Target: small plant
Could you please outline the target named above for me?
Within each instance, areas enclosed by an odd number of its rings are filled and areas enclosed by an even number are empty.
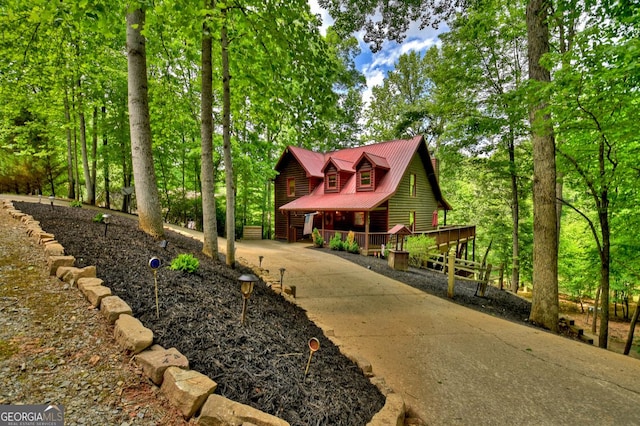
[[[346,241],[343,243],[343,247],[345,251],[347,251],[351,253],[359,254],[359,246],[356,240],[355,239],[355,234],[353,231],[349,231]]]
[[[82,202],[78,200],[75,200],[70,202],[70,207],[81,208],[83,207]]]
[[[102,213],[98,213],[92,218],[93,222],[100,223],[102,223],[104,219],[103,215]]]
[[[425,267],[431,256],[437,253],[436,244],[435,239],[422,235],[407,238],[406,248],[409,253],[409,265],[416,267]]]
[[[197,258],[190,254],[180,254],[172,260],[170,265],[170,269],[179,271],[183,271],[189,273],[193,273],[197,270],[199,266],[199,262]]]
[[[341,234],[337,231],[334,236],[330,239],[329,246],[331,250],[336,250],[340,251],[344,250],[344,243],[343,245]]]
[[[324,243],[324,240],[321,234],[317,228],[314,228],[312,232],[312,239],[315,247],[323,247]]]

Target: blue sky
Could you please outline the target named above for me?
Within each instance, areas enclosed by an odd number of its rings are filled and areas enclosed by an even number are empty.
[[[359,42],[362,53],[356,59],[356,66],[365,76],[367,80],[367,89],[363,95],[364,101],[368,103],[371,96],[371,88],[377,85],[381,85],[385,76],[388,71],[393,69],[395,63],[401,54],[413,51],[418,51],[422,53],[432,46],[438,43],[438,35],[447,31],[446,25],[441,25],[439,29],[435,30],[430,27],[420,30],[418,23],[412,25],[407,33],[407,37],[403,43],[399,44],[395,42],[385,42],[381,50],[375,54],[372,54],[367,44],[363,42],[362,33],[356,33],[355,35]],[[308,0],[313,13],[321,15],[322,21],[322,25],[321,30],[324,35],[327,27],[333,23],[333,19],[328,14],[326,10],[322,9],[318,6],[317,0]]]

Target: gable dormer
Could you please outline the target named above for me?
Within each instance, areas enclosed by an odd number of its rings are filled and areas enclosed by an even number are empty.
[[[355,163],[356,181],[356,191],[375,191],[380,182],[390,168],[386,158],[365,152],[364,152]]]
[[[337,158],[330,157],[327,161],[322,169],[324,176],[324,189],[325,193],[335,193],[340,192],[354,172],[352,165],[349,161],[342,160]]]

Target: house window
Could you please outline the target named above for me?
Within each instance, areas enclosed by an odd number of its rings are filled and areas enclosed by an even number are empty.
[[[415,230],[416,211],[410,211],[409,214],[409,228],[413,233]]]
[[[295,178],[288,178],[287,181],[287,196],[290,197],[294,197],[295,195]]]
[[[327,189],[337,189],[337,174],[335,173],[331,173],[327,175]]]
[[[363,187],[371,187],[371,171],[361,171],[360,174],[360,186]]]
[[[411,174],[410,177],[410,197],[416,197],[417,195],[417,179],[416,174]]]

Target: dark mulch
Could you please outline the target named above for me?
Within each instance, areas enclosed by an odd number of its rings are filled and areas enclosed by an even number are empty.
[[[491,286],[487,286],[484,297],[475,296],[477,285],[474,281],[456,280],[454,288],[454,299],[448,299],[458,304],[492,315],[515,322],[527,324],[531,308],[530,301],[517,296],[510,292]],[[386,259],[378,258],[371,256],[366,257],[361,255],[338,251],[330,252],[354,263],[433,295],[447,299],[448,278],[446,274],[424,269],[410,268],[406,271],[398,271],[390,268]]]
[[[384,398],[353,362],[344,357],[339,351],[307,317],[306,313],[267,288],[264,282],[257,283],[248,304],[246,325],[241,325],[242,298],[239,290],[238,275],[248,272],[242,268],[231,269],[222,262],[201,255],[201,242],[167,231],[168,248],[162,249],[158,242],[137,229],[137,222],[129,217],[113,216],[105,237],[105,226],[91,221],[97,212],[88,209],[57,207],[52,211],[48,205],[16,202],[14,206],[37,219],[44,230],[54,234],[67,253],[76,257],[76,267],[95,265],[99,276],[112,291],[130,305],[135,316],[154,332],[155,341],[166,348],[175,347],[190,360],[191,368],[207,375],[219,384],[216,393],[285,419],[293,425],[365,425],[384,405]],[[166,266],[180,253],[191,253],[200,260],[199,270],[193,275],[162,267],[157,274],[159,293],[160,319],[156,318],[153,274],[147,265],[152,257],[159,257]],[[304,374],[309,355],[308,342],[313,336],[319,339],[322,348],[313,355],[308,376]]]

